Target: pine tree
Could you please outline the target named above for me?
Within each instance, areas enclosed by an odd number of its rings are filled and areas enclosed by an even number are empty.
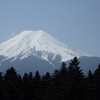
[[[42,99],[43,100],[45,99],[45,96],[47,88],[49,85],[51,81],[51,76],[49,72],[46,73],[46,74],[42,76],[42,82],[41,80],[42,84],[41,83],[42,87],[42,96],[43,94]]]
[[[42,88],[44,88],[44,91],[51,80],[51,76],[49,72],[46,73],[46,74],[42,76]]]
[[[34,96],[34,85],[33,87],[34,83],[33,78],[33,73],[31,71],[29,74],[29,89],[30,93],[29,91],[30,96],[29,94],[30,98],[29,100],[33,100]]]
[[[3,80],[3,76],[1,72],[0,75],[0,100],[4,100],[3,95],[4,97],[4,93],[3,88],[4,87]]]
[[[4,93],[5,91],[4,98],[5,96],[4,100],[21,100],[22,98],[21,91],[19,86],[20,82],[19,84],[19,78],[17,73],[13,67],[9,68],[11,69],[6,70],[6,72],[4,76]]]
[[[100,64],[99,64],[97,69],[95,70],[94,75],[94,89],[95,87],[94,92],[95,92],[94,96],[95,100],[100,100]]]
[[[84,100],[83,96],[84,97],[83,95],[82,97],[83,92],[83,88],[84,84],[83,85],[84,76],[82,72],[82,71],[78,65],[79,65],[79,62],[76,56],[71,62],[68,68],[68,73],[69,87],[69,99],[74,100]]]
[[[40,90],[42,90],[41,77],[38,71],[36,71],[35,75],[33,79],[34,79],[33,86],[34,84],[34,99],[37,100],[41,100],[42,98],[42,91]]]
[[[29,100],[30,98],[30,94],[29,81],[29,77],[27,73],[24,73],[23,80],[22,84],[23,82],[23,100],[26,100],[24,99]]]
[[[94,97],[94,85],[93,84],[94,78],[92,73],[90,69],[88,72],[88,75],[85,79],[86,86],[85,87],[85,92],[86,100],[95,100]]]
[[[52,76],[52,78],[49,85],[48,85],[46,94],[45,95],[45,100],[48,100],[46,99],[51,100],[51,99],[54,100],[66,100],[67,98],[67,71],[66,64],[64,63],[62,63],[62,65],[60,69],[59,70],[55,70]]]
[[[62,78],[66,78],[66,76],[68,73],[66,65],[67,64],[63,62],[60,69],[59,68],[59,72]]]

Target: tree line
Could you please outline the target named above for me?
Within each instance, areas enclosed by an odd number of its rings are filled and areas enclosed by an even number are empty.
[[[9,70],[8,68],[5,73],[0,73],[0,100],[100,100],[100,65],[98,65],[98,68],[92,73],[89,69],[87,77],[85,76],[79,66],[79,62],[76,56],[70,63],[68,67],[67,68],[65,63],[62,63],[60,69],[56,69],[51,75],[48,71],[45,75],[40,75],[40,74],[37,70],[34,76],[32,72],[28,73],[30,74],[24,73],[24,75],[23,76],[19,75],[13,67],[12,66]]]

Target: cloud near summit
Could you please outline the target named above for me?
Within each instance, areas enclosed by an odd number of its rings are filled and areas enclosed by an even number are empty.
[[[15,36],[15,32],[13,30],[11,34],[8,38],[10,39]]]

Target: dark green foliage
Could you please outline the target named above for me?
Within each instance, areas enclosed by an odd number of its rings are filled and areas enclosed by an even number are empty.
[[[37,100],[41,100],[42,98],[42,86],[41,77],[38,71],[36,71],[34,78],[34,84],[33,82],[34,88],[34,99]]]
[[[66,65],[65,63],[62,63],[62,65],[60,69],[61,70],[55,70],[52,76],[52,79],[49,84],[46,90],[45,99],[46,100],[52,100],[50,99],[55,100],[62,100],[63,98],[63,100],[67,99],[67,86],[68,88],[67,83],[67,72],[68,74],[67,70]]]
[[[0,100],[3,100],[3,96],[4,96],[3,94],[4,90],[3,92],[4,87],[3,80],[3,76],[1,72],[0,74]]]
[[[69,91],[69,99],[74,100],[84,100],[84,96],[81,94],[83,94],[84,80],[84,76],[82,71],[78,65],[79,65],[79,63],[77,57],[75,57],[71,62],[68,68],[68,75],[69,89],[70,93]]]
[[[99,64],[97,69],[95,70],[94,75],[94,97],[96,100],[100,100],[100,64]]]
[[[17,74],[17,73],[13,67],[11,67],[11,68],[7,70],[4,76],[4,100],[21,100],[22,99],[21,92],[20,87],[21,89],[20,84],[21,84],[19,80],[20,80],[18,75]]]
[[[22,99],[26,100],[24,99],[28,100],[31,100],[30,97],[31,99],[30,94],[30,86],[29,77],[27,73],[25,73],[23,77],[23,82],[22,80],[23,88],[23,96],[24,98]]]
[[[46,73],[46,74],[42,76],[42,88],[44,88],[45,89],[51,80],[51,76],[49,72]],[[44,92],[45,92],[45,91],[44,90]]]
[[[94,77],[91,71],[92,70],[89,70],[88,75],[85,80],[86,83],[84,84],[86,84],[85,89],[85,91],[86,95],[85,95],[87,99],[85,100],[95,100],[94,97],[94,87],[93,80],[94,82]]]
[[[88,81],[89,83],[93,83],[93,80],[94,78],[92,73],[91,70],[89,70],[88,75]]]
[[[32,72],[31,71],[28,75],[26,72],[22,78],[19,74],[17,74],[16,70],[12,67],[7,70],[6,70],[5,74],[0,73],[0,100],[100,100],[100,64],[98,67],[93,74],[89,69],[88,75],[86,77],[83,73],[79,66],[79,62],[76,56],[70,63],[68,67],[65,66],[67,65],[63,62],[60,68],[61,69],[56,69],[52,75],[48,72],[44,75],[42,77],[37,70],[34,76]]]

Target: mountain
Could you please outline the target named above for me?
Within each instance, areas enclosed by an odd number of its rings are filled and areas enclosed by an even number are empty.
[[[30,31],[24,31],[19,34],[11,39],[1,44],[0,45],[0,70],[4,72],[6,69],[11,67],[11,66],[15,67],[15,68],[18,72],[22,74],[25,72],[30,72],[30,71],[34,72],[37,70],[38,70],[42,73],[44,73],[48,71],[53,72],[54,69],[59,67],[61,64],[61,62],[67,62],[74,58],[76,55],[83,63],[84,61],[83,65],[85,65],[85,62],[91,63],[92,63],[90,59],[99,59],[95,61],[97,66],[97,62],[99,65],[100,59],[98,56],[97,58],[80,51],[72,48],[69,46],[61,42],[45,32],[41,30],[37,31],[32,31],[28,30]],[[86,67],[85,69],[88,67],[86,66],[84,67]],[[88,58],[88,62],[87,60]]]

